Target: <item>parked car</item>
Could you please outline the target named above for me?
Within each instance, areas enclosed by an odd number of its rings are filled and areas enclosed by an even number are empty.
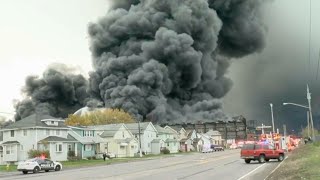
[[[62,168],[62,164],[58,162],[50,160],[50,159],[37,158],[33,158],[22,162],[19,162],[17,168],[18,171],[22,171],[24,173],[22,174],[27,174],[29,172],[38,173],[39,171],[43,171],[47,172],[51,170],[58,171],[60,171]]]
[[[223,147],[219,145],[211,145],[211,149],[213,149],[213,151],[224,151],[224,147]]]
[[[214,150],[210,148],[204,148],[202,151],[202,153],[212,153]]]
[[[256,143],[252,144],[244,144],[241,150],[240,155],[241,158],[244,159],[247,164],[251,162],[252,161],[259,161],[259,163],[263,163],[268,161],[271,159],[278,159],[278,161],[283,161],[285,157],[285,154],[283,150],[279,149],[275,149],[271,144],[259,143]]]
[[[237,149],[238,148],[237,144],[233,143],[234,144],[231,144],[229,148],[232,149]]]

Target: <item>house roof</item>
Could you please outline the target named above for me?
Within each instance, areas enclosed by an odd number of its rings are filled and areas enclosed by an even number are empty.
[[[103,125],[91,126],[88,128],[95,130],[101,130],[104,132],[99,135],[102,137],[113,137],[115,134],[124,124],[109,124],[107,125]]]
[[[81,143],[83,144],[87,144],[100,143],[105,141],[98,135],[96,136],[86,136],[84,137],[78,134],[71,129],[71,130],[68,131],[69,140],[70,139],[72,138],[75,139]]]
[[[170,138],[166,139],[165,143],[166,141],[166,143],[171,142],[178,142],[178,140],[174,139],[168,139]]]
[[[56,136],[49,136],[39,141],[40,142],[46,141],[49,142],[67,142],[78,141],[76,140],[73,138],[72,139],[69,135],[70,139],[66,138],[64,138]]]
[[[128,138],[124,139],[116,139],[116,142],[121,143],[129,143],[133,140],[136,140],[133,138]]]
[[[184,138],[179,141],[181,142],[185,142],[189,140],[189,138]]]
[[[134,134],[138,134],[139,132],[138,124],[140,123],[129,123],[127,124],[126,125],[126,126],[131,133]],[[141,122],[140,124],[140,128],[142,132],[141,132],[142,134],[145,129],[146,131],[146,129],[150,123],[151,122]]]
[[[206,133],[206,135],[213,136],[218,136],[222,134],[218,131],[215,131],[211,129]]]
[[[163,140],[160,139],[154,139],[150,142],[153,143],[161,143],[159,142]]]
[[[168,129],[162,128],[161,126],[157,125],[154,126],[159,134],[175,134],[173,132]]]
[[[20,142],[16,141],[5,141],[7,142],[3,142],[2,145],[5,144],[20,144]]]
[[[51,126],[46,124],[46,123],[40,120],[48,119],[61,120],[48,115],[40,114],[33,114],[29,116],[13,123],[3,128],[4,129],[13,129],[17,128],[34,127],[64,127],[62,128],[68,127],[64,125],[64,122],[58,122],[58,126]]]

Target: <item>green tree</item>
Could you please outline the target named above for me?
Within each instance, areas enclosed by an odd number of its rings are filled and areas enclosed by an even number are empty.
[[[133,116],[123,110],[119,109],[107,109],[103,110],[97,110],[86,114],[82,116],[76,115],[72,115],[74,114],[69,115],[65,122],[66,125],[74,126],[79,125],[85,126],[94,125],[103,125],[107,124],[124,123],[130,123],[135,122]]]

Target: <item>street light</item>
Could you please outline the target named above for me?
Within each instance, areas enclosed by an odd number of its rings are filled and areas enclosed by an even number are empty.
[[[312,138],[314,141],[315,137],[313,122],[312,110],[311,105],[311,93],[309,92],[309,88],[307,84],[307,94],[308,106],[294,103],[283,103],[283,105],[292,105],[302,107],[308,109],[310,114],[310,119],[312,131]],[[308,121],[309,123],[309,120]]]
[[[271,110],[272,122],[273,133],[275,133],[274,121],[273,112],[273,105],[274,104],[270,103]]]

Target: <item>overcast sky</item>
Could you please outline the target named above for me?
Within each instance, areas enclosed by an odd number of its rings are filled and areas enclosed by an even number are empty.
[[[87,36],[87,24],[105,14],[108,8],[107,0],[70,0],[66,1],[60,0],[27,0],[0,0],[0,80],[2,84],[0,99],[0,112],[14,112],[12,100],[22,98],[20,93],[24,83],[25,77],[32,74],[40,75],[50,63],[57,62],[79,67],[85,76],[91,68],[91,60]],[[269,117],[270,111],[269,102],[275,103],[275,115],[281,117],[283,122],[283,116],[278,114],[284,109],[280,106],[282,101],[292,101],[305,104],[305,83],[307,71],[309,24],[309,0],[274,0],[265,10],[265,22],[268,30],[266,47],[262,53],[253,55],[240,60],[234,60],[228,74],[234,82],[233,88],[224,100],[226,112],[235,115],[243,114],[249,119],[257,119],[261,121],[270,122]],[[312,0],[312,22],[311,69],[313,81],[311,85],[316,106],[319,99],[319,83],[315,79],[320,43],[320,1]],[[295,100],[296,92],[301,96]],[[300,114],[305,113],[297,109]],[[289,96],[292,91],[294,95]]]

